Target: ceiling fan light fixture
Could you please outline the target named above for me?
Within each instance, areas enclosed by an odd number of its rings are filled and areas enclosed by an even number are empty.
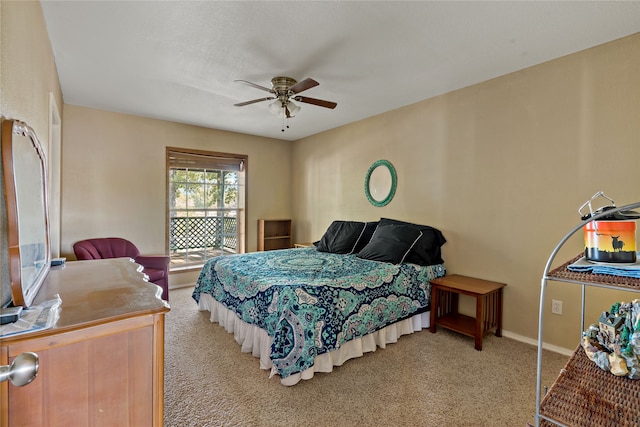
[[[290,101],[283,102],[279,100],[276,100],[268,105],[270,112],[276,116],[286,115],[285,106],[286,106],[291,116],[295,115],[296,113],[300,111],[301,107],[297,105]]]
[[[310,77],[298,83],[295,79],[289,77],[279,76],[271,79],[272,89],[244,80],[234,80],[270,93],[271,96],[233,104],[240,107],[260,102],[271,100],[268,106],[270,112],[274,115],[282,118],[282,130],[284,133],[286,121],[286,128],[289,128],[288,124],[288,120],[294,117],[300,111],[301,107],[293,103],[293,100],[326,108],[333,109],[338,105],[334,102],[297,95],[320,84]]]
[[[272,114],[276,115],[274,116],[278,116],[281,114],[283,109],[282,104],[280,100],[276,100],[271,103],[270,103],[268,107]]]
[[[295,105],[292,101],[288,101],[287,106],[292,116],[296,114],[296,113],[300,111],[301,107],[297,105]]]

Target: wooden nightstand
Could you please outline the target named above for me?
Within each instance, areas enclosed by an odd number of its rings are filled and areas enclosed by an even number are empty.
[[[500,337],[502,328],[502,313],[503,289],[506,284],[458,275],[447,275],[442,277],[431,280],[431,300],[430,331],[435,333],[437,325],[475,338],[475,349],[482,351],[482,337],[494,329],[495,335]],[[475,318],[458,313],[458,298],[460,294],[476,297],[476,314]]]
[[[306,243],[295,243],[294,246],[296,248],[304,248],[313,246],[313,244],[309,242],[304,242]]]

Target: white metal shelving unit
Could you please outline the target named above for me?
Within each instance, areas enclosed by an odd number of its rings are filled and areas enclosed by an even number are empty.
[[[636,292],[640,292],[640,279],[625,277],[586,273],[576,273],[568,270],[567,266],[577,260],[581,255],[552,270],[551,267],[558,252],[572,235],[582,230],[585,224],[605,217],[614,213],[640,208],[640,202],[604,211],[586,220],[577,225],[560,240],[548,259],[541,281],[540,308],[539,313],[537,379],[535,424],[537,427],[554,425],[566,427],[609,426],[640,425],[640,401],[640,380],[633,380],[623,377],[615,377],[610,373],[598,369],[587,378],[578,378],[581,374],[580,365],[584,366],[586,356],[580,345],[548,392],[543,398],[541,385],[544,307],[545,290],[549,281],[561,282],[580,285],[582,289],[581,332],[585,330],[584,326],[585,310],[585,291],[587,286],[591,286]],[[607,402],[607,397],[598,391],[603,382],[613,382],[617,393],[624,393],[637,400],[631,405],[623,402]],[[567,393],[566,383],[570,381],[575,384],[577,377],[580,382],[581,393]],[[577,412],[571,413],[567,408],[576,408]]]

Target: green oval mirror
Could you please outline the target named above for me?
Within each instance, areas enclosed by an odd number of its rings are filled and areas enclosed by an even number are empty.
[[[378,160],[371,165],[367,172],[365,179],[364,187],[367,198],[371,204],[377,207],[381,207],[386,205],[391,201],[395,194],[397,182],[397,178],[395,169],[389,161],[385,160]]]

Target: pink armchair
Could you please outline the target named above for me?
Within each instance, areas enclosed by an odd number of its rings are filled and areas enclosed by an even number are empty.
[[[168,286],[168,266],[170,261],[170,257],[166,255],[143,256],[135,245],[126,239],[113,237],[109,238],[96,238],[79,241],[73,245],[74,252],[78,260],[85,260],[102,259],[124,257],[130,257],[137,263],[143,266],[143,272],[149,277],[149,281],[156,284],[162,288],[162,299],[168,301],[169,297]]]

